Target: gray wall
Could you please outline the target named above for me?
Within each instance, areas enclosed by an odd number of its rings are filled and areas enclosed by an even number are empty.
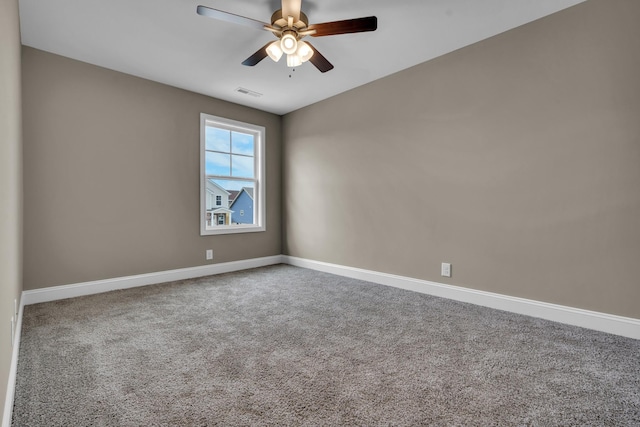
[[[549,17],[285,116],[279,117],[23,47],[23,76],[25,184],[24,229],[24,290],[205,264],[204,249],[213,248],[218,262],[286,253],[298,256],[639,318],[640,236],[640,82],[640,34],[634,18],[640,13],[640,2],[592,0]],[[264,125],[268,130],[268,232],[244,235],[199,237],[198,231],[198,115],[200,111]],[[445,279],[438,274],[440,261],[453,262],[453,278]],[[281,227],[281,167],[284,172],[284,231]]]
[[[18,298],[21,290],[21,263],[22,253],[21,240],[22,218],[21,209],[22,191],[21,186],[22,166],[21,153],[20,60],[20,38],[17,0],[0,0],[0,7],[0,410],[4,408],[12,350],[10,343],[10,320],[14,313],[13,301]]]
[[[285,116],[283,121],[285,218],[284,252],[294,256],[385,272],[626,316],[640,318],[640,77],[640,2],[593,0]],[[444,278],[439,275],[440,262],[453,263],[453,278]]]
[[[24,176],[24,290],[195,266],[206,264],[205,249],[214,249],[215,263],[281,254],[281,117],[116,72],[30,48],[23,47]],[[266,126],[267,198],[267,232],[201,237],[199,233],[199,121],[201,112]]]

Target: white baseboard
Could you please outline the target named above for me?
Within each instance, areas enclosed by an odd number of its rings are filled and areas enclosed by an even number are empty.
[[[59,286],[22,292],[21,306],[38,303],[129,288],[211,275],[283,263],[399,288],[535,317],[628,337],[640,340],[640,319],[636,319],[521,298],[407,277],[283,255],[277,255],[268,257],[251,259],[138,275]]]
[[[143,286],[224,273],[282,263],[282,255],[214,264],[159,272],[101,280],[23,291],[21,300],[27,305],[106,292],[116,290]]]
[[[283,255],[282,262],[292,265],[399,288],[478,305],[549,320],[623,336],[640,340],[640,319],[636,319],[526,299],[422,280],[356,268]]]
[[[21,297],[20,304],[16,321],[14,335],[10,369],[7,383],[7,387],[2,422],[2,427],[11,427],[12,414],[14,399],[18,359],[20,342],[23,311],[24,307],[23,300]]]

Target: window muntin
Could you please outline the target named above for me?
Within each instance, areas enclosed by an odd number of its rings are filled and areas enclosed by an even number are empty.
[[[263,127],[209,115],[202,113],[201,118],[201,235],[244,232],[265,231],[264,189],[264,155],[265,131]],[[238,216],[233,207],[236,202],[238,211],[243,210],[243,215],[248,207],[253,214],[233,222],[232,218]]]

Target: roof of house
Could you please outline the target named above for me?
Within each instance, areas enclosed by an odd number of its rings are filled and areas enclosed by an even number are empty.
[[[210,212],[215,213],[213,214],[220,213],[234,213],[234,211],[228,208],[222,207],[218,207],[210,210]]]
[[[253,198],[253,188],[247,187],[243,187],[241,191],[245,191],[251,198],[252,200]]]
[[[232,203],[239,194],[240,192],[240,190],[227,190],[229,194],[229,203]]]
[[[229,194],[229,191],[225,189],[218,184],[213,181],[212,179],[208,179],[207,182],[207,186],[214,186],[226,193]]]

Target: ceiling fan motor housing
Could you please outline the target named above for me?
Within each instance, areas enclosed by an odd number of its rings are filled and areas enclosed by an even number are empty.
[[[297,32],[306,29],[308,26],[308,19],[306,15],[302,12],[300,12],[300,19],[295,22],[294,21],[290,27],[289,22],[289,17],[284,17],[282,13],[282,8],[274,12],[271,18],[271,22],[272,26],[278,27],[284,30],[289,29],[293,31],[297,34]]]

